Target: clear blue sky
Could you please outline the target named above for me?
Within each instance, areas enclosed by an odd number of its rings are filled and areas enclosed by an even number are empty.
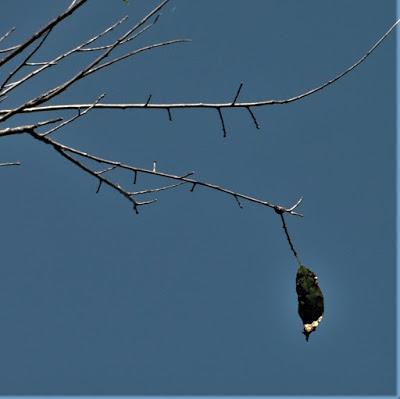
[[[192,194],[185,188],[157,195],[159,202],[134,215],[128,203],[107,188],[95,195],[97,183],[43,145],[25,136],[1,139],[0,161],[21,160],[23,167],[1,169],[2,251],[0,270],[0,394],[11,395],[394,395],[396,386],[395,353],[395,259],[395,143],[395,34],[390,37],[359,69],[327,90],[292,105],[268,107],[255,110],[262,129],[256,131],[247,113],[238,109],[224,113],[229,135],[224,140],[216,111],[207,110],[175,111],[171,123],[164,111],[93,111],[54,138],[102,156],[149,168],[156,159],[160,170],[178,174],[195,171],[195,177],[287,206],[304,195],[303,218],[287,217],[296,247],[305,265],[317,273],[325,296],[325,317],[318,331],[305,343],[297,310],[295,287],[296,262],[289,250],[277,215],[269,209],[245,203],[241,210],[231,198],[198,187]],[[395,0],[308,0],[194,1],[172,0],[153,29],[131,47],[184,36],[194,41],[137,56],[78,85],[59,99],[65,102],[92,102],[100,93],[107,92],[107,102],[144,102],[151,92],[154,102],[230,101],[242,80],[241,100],[290,97],[324,82],[357,60],[395,20]],[[133,22],[158,2],[147,0],[130,0],[128,7],[120,0],[92,0],[53,34],[37,61],[70,47],[128,13]],[[8,43],[13,44],[40,27],[70,2],[66,0],[2,1],[1,33],[16,25],[17,31]],[[78,56],[28,86],[3,105],[9,107],[72,74],[80,64]],[[161,183],[139,175],[138,188]]]

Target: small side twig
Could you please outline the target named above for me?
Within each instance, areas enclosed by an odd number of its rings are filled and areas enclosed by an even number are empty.
[[[227,135],[227,133],[224,120],[222,112],[220,107],[217,108],[217,109],[221,123],[222,128],[223,132],[223,137],[225,138]]]
[[[115,169],[119,166],[118,165],[114,165],[112,166],[107,168],[97,172],[95,173],[99,175],[105,173],[106,173]]]
[[[52,30],[50,28],[44,35],[39,42],[35,47],[17,66],[12,72],[10,72],[8,76],[2,84],[0,88],[1,91],[7,84],[23,67],[28,65],[28,61],[38,52],[50,34]]]
[[[172,116],[170,108],[167,108],[168,117],[169,121],[172,121]]]
[[[87,107],[84,111],[78,110],[78,114],[74,116],[69,119],[64,121],[58,125],[53,128],[46,131],[46,132],[42,133],[43,137],[51,134],[60,129],[73,122],[77,119],[83,116],[88,112],[95,107],[95,105],[101,101],[102,97],[103,99],[105,95],[104,93],[99,96],[91,106]]]
[[[17,161],[15,162],[10,162],[0,163],[0,167],[18,166],[21,165],[21,162]]]
[[[233,102],[232,100],[231,106],[234,106],[238,98],[243,85],[243,82],[241,82],[235,96]]]
[[[144,106],[145,107],[147,107],[149,104],[152,97],[152,94],[150,94]]]
[[[252,111],[250,107],[246,107],[246,108],[250,115],[254,123],[256,128],[259,129],[260,129],[260,126],[253,111]]]
[[[101,188],[102,184],[102,180],[99,180],[97,189],[96,190],[96,194],[98,194]]]
[[[0,44],[3,41],[11,34],[15,31],[15,27],[12,27],[12,28],[0,37]]]
[[[234,195],[234,197],[239,207],[239,208],[243,209],[243,206],[240,201],[238,197],[236,196],[238,195]]]
[[[179,183],[168,185],[161,187],[150,189],[140,190],[142,191],[131,192],[130,194],[134,196],[148,194],[155,193],[175,188],[185,184],[187,184],[187,182],[179,182]]]

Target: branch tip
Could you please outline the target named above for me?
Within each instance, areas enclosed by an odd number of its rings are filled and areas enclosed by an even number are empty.
[[[237,195],[234,195],[234,197],[239,207],[239,208],[243,209],[244,208],[239,199]]]
[[[234,99],[231,104],[231,106],[234,106],[239,96],[241,90],[243,86],[243,82],[241,82],[235,95]]]
[[[147,107],[149,104],[152,97],[152,95],[151,93],[148,97],[148,98],[144,106],[145,107]]]
[[[102,180],[100,178],[98,186],[96,190],[96,194],[98,194],[101,188],[102,184]]]
[[[256,128],[259,129],[260,129],[260,125],[257,120],[255,114],[251,109],[249,106],[247,107],[246,108],[250,115],[253,121]]]
[[[225,138],[227,135],[227,133],[224,120],[222,112],[220,107],[217,107],[217,109],[221,123],[222,128],[223,132],[223,137]]]

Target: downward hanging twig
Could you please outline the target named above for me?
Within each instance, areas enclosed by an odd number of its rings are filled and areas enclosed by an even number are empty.
[[[290,236],[289,232],[284,216],[283,212],[280,211],[275,209],[276,213],[278,213],[280,217],[282,222],[282,226],[284,231],[289,245],[292,252],[296,259],[299,266],[301,266],[301,261],[299,256],[293,244],[293,242]]]

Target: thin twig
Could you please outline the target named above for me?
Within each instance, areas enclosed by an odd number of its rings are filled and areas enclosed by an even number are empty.
[[[246,108],[250,115],[254,123],[256,128],[259,129],[260,129],[260,126],[253,111],[252,111],[250,107],[246,107]]]
[[[17,81],[12,82],[3,92],[3,94],[7,93],[20,85],[36,76],[44,71],[48,68],[58,64],[59,62],[77,52],[83,47],[92,43],[98,40],[102,37],[110,32],[127,19],[127,16],[117,21],[113,24],[101,32],[92,37],[84,42],[60,55],[49,61],[41,63],[41,67],[27,74]]]
[[[16,166],[22,165],[21,164],[21,162],[17,161],[15,162],[10,162],[0,163],[0,167]]]
[[[217,109],[219,116],[221,124],[221,125],[223,132],[223,137],[225,138],[227,135],[227,133],[224,120],[223,115],[221,110],[222,109],[218,107]]]
[[[110,167],[109,167],[103,170],[96,172],[95,172],[97,175],[109,172],[117,168],[117,166],[115,165]]]
[[[38,106],[43,103],[48,101],[64,92],[71,86],[86,76],[87,72],[95,68],[107,57],[111,54],[113,50],[119,46],[122,41],[123,41],[143,25],[163,7],[170,1],[168,0],[164,0],[131,28],[114,42],[111,47],[100,54],[97,58],[82,69],[71,78],[60,85],[53,88],[22,104],[23,105],[18,106],[8,113],[0,117],[0,122],[2,122],[16,114],[21,113],[25,108]],[[87,0],[77,0],[82,2]]]
[[[0,87],[0,91],[4,90],[3,89],[16,73],[21,70],[24,66],[26,66],[29,60],[33,55],[37,53],[44,43],[50,34],[51,33],[51,29],[49,29],[44,35],[35,48],[26,56],[22,62],[20,62],[18,66],[11,72],[5,80]]]
[[[138,195],[142,195],[147,194],[154,193],[171,189],[178,187],[182,185],[187,184],[187,182],[181,182],[179,183],[168,185],[161,187],[158,188],[141,190],[142,191],[131,192],[130,194],[135,196]]]
[[[129,37],[120,43],[122,45],[127,43],[135,39],[144,33],[153,26],[158,20],[160,15],[157,15],[155,19],[149,24],[139,31],[133,35]],[[113,44],[108,44],[108,45],[93,47],[87,48],[83,48],[79,49],[80,52],[84,52],[97,51],[104,50],[111,47],[112,45]],[[124,17],[123,20],[127,19],[127,17]]]
[[[116,63],[145,51],[153,50],[153,49],[174,44],[190,42],[190,39],[176,39],[153,44],[134,50],[123,55],[115,58],[109,61],[92,68],[85,72],[84,76],[87,76],[102,69],[110,66],[115,63]]]
[[[241,203],[239,199],[235,194],[234,197],[239,207],[239,208],[243,209],[243,205]]]
[[[168,117],[169,121],[172,121],[172,116],[171,111],[168,107],[167,109]]]
[[[88,0],[76,0],[73,5],[68,8],[65,12],[59,15],[37,32],[34,34],[23,43],[19,45],[9,54],[4,57],[0,62],[0,67],[5,64],[12,59],[39,38],[46,32],[50,30],[57,25],[63,20],[69,16],[73,13],[80,7],[84,5]]]
[[[105,94],[103,92],[96,100],[91,106],[87,108],[83,111],[79,110],[77,115],[74,116],[69,119],[64,121],[58,125],[51,129],[47,131],[42,133],[42,136],[46,136],[51,134],[60,129],[73,122],[77,119],[83,116],[87,113],[103,98],[104,98]]]
[[[12,27],[12,28],[0,37],[0,44],[3,41],[11,34],[15,31],[15,27]]]
[[[100,109],[139,109],[144,108],[153,109],[204,108],[210,108],[220,110],[224,108],[249,108],[262,106],[279,105],[287,104],[301,100],[322,90],[338,81],[358,67],[376,50],[400,22],[400,19],[393,24],[365,54],[352,65],[338,75],[314,88],[295,96],[284,99],[268,99],[259,101],[243,102],[235,102],[232,106],[232,102],[214,103],[195,102],[191,103],[154,103],[150,104],[142,103],[124,103],[98,104],[93,108]],[[27,106],[23,109],[23,113],[34,112],[53,111],[73,109],[77,109],[89,105],[87,104],[65,104],[61,105],[37,106]],[[0,115],[7,114],[13,110],[0,110]]]
[[[236,102],[236,101],[238,98],[243,85],[243,82],[241,82],[235,96],[233,102],[232,100],[231,106],[234,106]]]
[[[10,128],[8,128],[0,129],[0,137],[2,136],[6,136],[33,132],[38,128],[51,124],[56,123],[62,121],[62,118],[54,118],[56,119],[47,120],[38,122],[34,124],[26,125],[22,125]]]
[[[295,249],[291,238],[286,224],[283,212],[277,211],[276,211],[279,215],[281,219],[283,228],[288,242],[291,250],[295,257],[297,261],[299,266],[301,266],[301,261],[299,256],[296,250]]]
[[[153,167],[153,169],[146,169],[122,163],[118,161],[114,161],[99,157],[93,155],[62,144],[46,136],[43,136],[32,130],[25,131],[30,134],[33,138],[53,147],[64,153],[69,153],[106,165],[115,166],[120,169],[136,173],[142,173],[192,184],[192,192],[195,186],[202,186],[212,190],[250,202],[268,207],[280,212],[302,217],[303,215],[295,210],[299,205],[301,200],[297,201],[292,207],[285,207],[263,200],[231,190],[215,184],[197,180],[183,176],[166,173],[160,171]],[[94,176],[99,178],[103,175],[97,175],[95,171],[89,171]],[[128,191],[124,191],[124,196],[129,195]],[[121,192],[122,188],[118,186],[119,188],[117,191]]]
[[[152,97],[152,94],[150,94],[144,106],[145,107],[147,107],[149,104]]]

